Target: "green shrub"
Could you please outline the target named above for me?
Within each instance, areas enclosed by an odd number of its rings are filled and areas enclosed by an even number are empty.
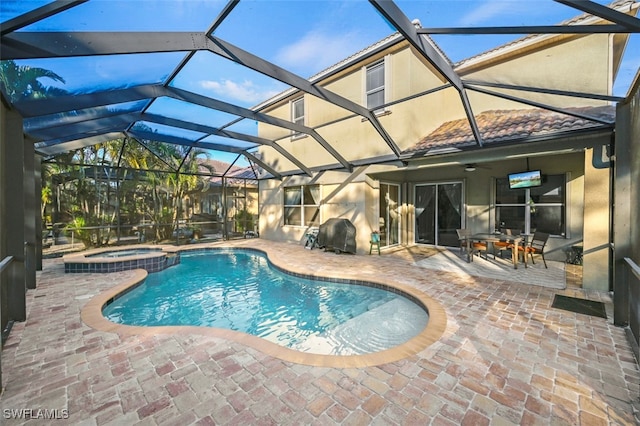
[[[244,209],[239,211],[235,215],[234,220],[235,218],[236,225],[238,232],[244,232],[253,230],[253,219],[254,215],[250,212]]]

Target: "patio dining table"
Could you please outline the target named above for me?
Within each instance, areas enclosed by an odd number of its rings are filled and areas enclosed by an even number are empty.
[[[518,252],[519,244],[523,241],[524,237],[519,235],[510,235],[502,233],[476,233],[467,238],[467,261],[472,262],[472,253],[471,246],[473,241],[480,241],[488,243],[486,244],[502,241],[506,241],[513,244],[512,253],[512,261],[515,269],[518,269],[518,260],[519,256]],[[526,256],[523,256],[525,268],[527,267],[527,261]]]

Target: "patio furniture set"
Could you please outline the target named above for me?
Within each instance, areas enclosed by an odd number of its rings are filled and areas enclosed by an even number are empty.
[[[490,251],[495,256],[497,251],[502,255],[503,251],[509,250],[511,253],[511,258],[514,268],[517,269],[521,257],[525,267],[527,267],[527,254],[531,258],[531,262],[535,264],[533,255],[540,255],[546,268],[547,266],[544,254],[544,249],[550,234],[540,232],[536,232],[532,235],[513,232],[512,230],[506,229],[499,232],[489,233],[473,233],[468,229],[457,229],[458,238],[460,242],[460,250],[466,250],[467,258],[467,262],[472,262],[475,254],[481,255],[484,253],[486,259]]]

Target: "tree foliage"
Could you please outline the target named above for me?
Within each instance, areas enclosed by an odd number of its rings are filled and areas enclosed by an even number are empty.
[[[64,198],[61,203],[63,210],[58,217],[67,217],[76,226],[81,223],[86,227],[95,227],[101,230],[85,234],[86,238],[81,238],[86,245],[99,246],[108,244],[114,227],[123,227],[131,230],[136,227],[138,232],[144,232],[146,238],[158,241],[169,239],[186,212],[183,206],[183,201],[188,193],[204,187],[207,176],[197,176],[193,173],[215,172],[204,160],[208,157],[205,151],[150,141],[138,141],[131,139],[120,139],[76,150],[70,162],[57,164],[58,179],[51,179],[63,187]],[[167,163],[175,168],[168,170]]]
[[[182,202],[188,193],[204,186],[205,178],[193,174],[214,171],[204,160],[208,157],[204,150],[146,140],[140,141],[122,138],[83,148],[56,157],[54,161],[44,163],[42,169],[43,186],[41,195],[43,224],[54,222],[65,222],[75,229],[75,235],[89,246],[101,246],[109,243],[114,226],[150,223],[155,240],[168,239],[185,212]],[[45,83],[65,83],[64,78],[50,70],[18,64],[14,60],[0,61],[0,88],[12,102],[50,97],[68,94],[65,90]],[[141,129],[152,132],[150,128]]]
[[[54,72],[43,68],[18,65],[15,61],[10,60],[0,62],[0,88],[12,102],[29,99],[36,99],[67,94],[66,90],[56,87],[46,86],[42,80],[52,80],[56,82],[65,83],[64,79]]]

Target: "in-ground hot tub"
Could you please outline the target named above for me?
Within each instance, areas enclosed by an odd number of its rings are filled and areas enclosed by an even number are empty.
[[[86,255],[84,256],[89,258],[100,257],[117,258],[129,256],[145,255],[150,253],[163,251],[161,248],[135,248],[131,249],[113,250],[108,250],[103,252],[99,252],[94,254]]]
[[[81,253],[66,255],[63,257],[66,273],[102,273],[117,272],[135,269],[143,269],[150,273],[160,271],[172,265],[179,263],[180,259],[178,252],[165,247],[135,246],[137,247],[109,248],[97,249]]]

